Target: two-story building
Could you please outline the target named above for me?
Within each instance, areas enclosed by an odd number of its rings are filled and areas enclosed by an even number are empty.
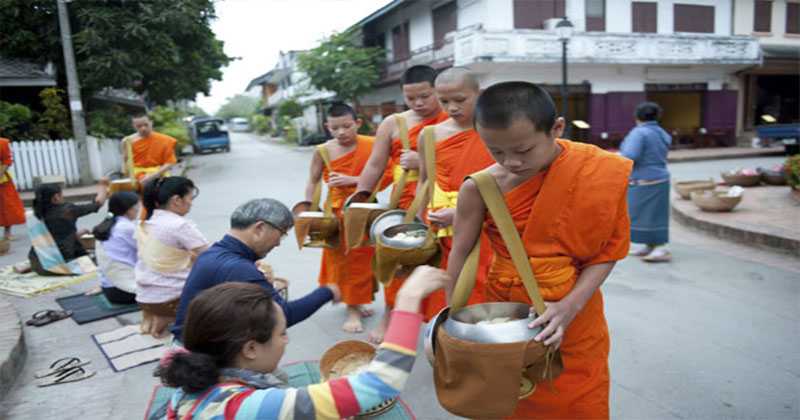
[[[566,16],[576,29],[567,47],[568,77],[567,119],[571,122],[572,138],[612,147],[618,144],[634,123],[633,112],[636,105],[645,100],[657,101],[665,110],[662,123],[674,136],[677,145],[727,145],[735,143],[741,72],[762,65],[762,55],[757,39],[750,34],[734,35],[734,0],[665,0],[659,1],[601,0],[396,0],[357,23],[363,33],[365,45],[378,45],[387,49],[387,63],[380,84],[373,93],[361,98],[361,102],[383,116],[403,106],[398,79],[405,69],[414,64],[428,64],[438,68],[465,66],[478,73],[483,86],[503,81],[524,80],[539,83],[551,92],[560,110],[562,74],[562,43],[553,29],[560,18]]]

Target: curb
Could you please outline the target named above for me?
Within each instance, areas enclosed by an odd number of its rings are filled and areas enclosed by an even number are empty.
[[[783,149],[776,150],[772,149],[766,150],[754,150],[750,152],[735,154],[732,153],[728,154],[723,153],[716,155],[704,155],[688,156],[668,157],[668,163],[695,162],[698,161],[721,160],[735,159],[757,157],[764,157],[785,156],[786,154]]]
[[[792,255],[800,257],[800,241],[793,239],[767,233],[734,228],[730,226],[715,223],[693,217],[686,213],[673,202],[671,205],[671,210],[672,218],[683,225],[698,229],[718,238],[746,245]]]
[[[6,300],[0,299],[0,402],[6,396],[11,389],[17,377],[22,370],[24,366],[27,355],[27,350],[21,322],[17,313],[12,304]]]

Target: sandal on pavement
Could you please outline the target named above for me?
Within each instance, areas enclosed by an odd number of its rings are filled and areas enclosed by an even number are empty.
[[[37,312],[32,315],[31,319],[26,321],[26,325],[40,327],[62,319],[68,318],[72,315],[72,311],[56,310],[43,310]]]
[[[37,383],[37,387],[44,387],[61,384],[80,381],[94,376],[97,372],[93,371],[87,372],[83,367],[75,366],[59,372],[55,375]]]
[[[658,247],[652,252],[646,256],[642,258],[643,261],[653,263],[666,262],[670,262],[672,258],[670,251],[664,248]]]
[[[644,257],[650,254],[655,249],[651,246],[647,245],[640,245],[642,246],[632,247],[631,248],[629,252],[629,255],[639,257]]]
[[[48,369],[40,371],[35,373],[34,378],[39,379],[53,375],[72,368],[85,366],[91,363],[91,361],[82,362],[79,358],[75,357],[64,357],[53,362]]]

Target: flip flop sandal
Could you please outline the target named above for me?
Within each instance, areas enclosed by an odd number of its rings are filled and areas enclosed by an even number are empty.
[[[44,310],[36,312],[32,315],[31,319],[26,321],[26,325],[40,327],[51,323],[60,320],[70,317],[72,315],[72,311],[54,310]]]
[[[85,366],[91,363],[91,361],[82,362],[79,358],[75,357],[67,357],[56,360],[52,363],[48,369],[37,372],[34,376],[36,379],[40,379],[49,376],[53,375],[68,369]]]
[[[54,376],[49,378],[36,384],[39,387],[44,387],[61,384],[80,381],[94,376],[97,372],[93,371],[88,372],[82,367],[75,366],[74,367],[63,370]]]

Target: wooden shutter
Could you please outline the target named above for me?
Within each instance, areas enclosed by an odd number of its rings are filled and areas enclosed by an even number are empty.
[[[410,51],[408,27],[409,26],[408,21],[393,28],[392,33],[394,60],[399,61],[408,59],[410,55]]]
[[[586,31],[605,31],[605,0],[585,0],[586,18]]]
[[[632,32],[651,33],[657,33],[657,3],[653,2],[632,2]]]
[[[771,32],[771,23],[772,1],[768,0],[755,0],[754,9],[754,32]]]
[[[714,6],[705,6],[681,4],[674,4],[674,32],[714,33]]]
[[[518,29],[543,29],[545,20],[553,18],[557,18],[565,16],[565,0],[514,0],[513,8],[514,16],[514,27]]]
[[[796,34],[800,34],[800,3],[792,2],[787,1],[786,8],[786,33]]]
[[[457,1],[453,1],[433,10],[433,22],[434,44],[434,48],[437,49],[441,48],[445,42],[445,35],[457,29]]]

